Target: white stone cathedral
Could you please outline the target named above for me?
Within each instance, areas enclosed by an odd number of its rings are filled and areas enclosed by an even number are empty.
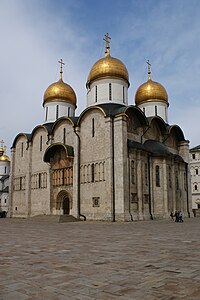
[[[4,214],[2,214],[2,212],[6,212],[6,215],[9,211],[9,184],[10,166],[10,159],[6,154],[6,147],[2,145],[4,144],[3,140],[1,140],[0,143],[0,216],[7,216]]]
[[[168,218],[171,211],[179,210],[183,211],[185,216],[189,216],[191,212],[191,197],[188,165],[189,157],[189,143],[185,138],[180,126],[168,124],[168,96],[164,87],[159,83],[152,80],[150,66],[148,61],[148,80],[139,87],[135,96],[135,105],[128,105],[129,74],[124,63],[110,54],[109,36],[105,35],[106,44],[105,56],[96,62],[89,73],[86,85],[87,91],[87,106],[79,116],[74,116],[77,104],[76,95],[72,87],[63,81],[62,60],[59,80],[48,87],[44,94],[44,123],[35,127],[30,134],[20,133],[15,137],[12,147],[12,164],[11,168],[10,207],[12,217],[28,217],[38,215],[71,215],[79,219],[95,220],[126,221],[160,218]]]

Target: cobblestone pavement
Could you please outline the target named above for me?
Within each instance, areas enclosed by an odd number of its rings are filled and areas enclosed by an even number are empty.
[[[42,299],[53,300],[78,299],[89,300],[93,299],[106,300],[118,299],[122,300],[133,299],[147,300],[158,299],[166,300],[171,299],[200,299],[200,218],[191,218],[182,223],[176,223],[170,220],[160,221],[142,221],[130,223],[80,222],[72,223],[39,222],[28,220],[0,219],[1,232],[0,237],[0,300],[25,300]]]

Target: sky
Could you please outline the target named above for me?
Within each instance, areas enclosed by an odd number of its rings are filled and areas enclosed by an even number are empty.
[[[63,78],[66,83],[70,84],[76,93],[78,101],[76,115],[80,114],[86,106],[86,83],[88,75],[94,63],[104,56],[105,42],[103,41],[104,35],[108,32],[111,39],[111,55],[123,61],[128,70],[130,83],[129,94],[129,105],[135,104],[134,99],[137,88],[147,80],[147,59],[151,64],[152,80],[161,83],[167,91],[169,98],[169,124],[178,124],[182,129],[186,139],[190,140],[190,148],[200,144],[199,124],[200,112],[200,0],[194,0],[63,0],[0,0],[0,140],[4,139],[8,155],[14,138],[20,132],[31,133],[35,126],[44,123],[43,98],[44,93],[48,86],[59,79],[59,66],[58,61],[61,57],[65,62]]]

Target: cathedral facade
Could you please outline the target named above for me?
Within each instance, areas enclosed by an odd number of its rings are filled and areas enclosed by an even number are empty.
[[[171,211],[182,210],[187,217],[191,213],[191,197],[188,166],[189,158],[189,143],[185,138],[180,126],[168,124],[168,96],[164,87],[151,79],[150,65],[148,62],[148,80],[139,87],[135,96],[135,105],[128,105],[129,74],[125,65],[118,59],[111,56],[110,51],[109,38],[106,34],[105,39],[106,43],[105,56],[94,64],[89,74],[86,85],[87,91],[87,106],[79,116],[75,116],[77,101],[73,88],[63,81],[62,60],[59,80],[48,87],[44,94],[43,106],[44,110],[44,123],[35,127],[31,133],[20,133],[15,137],[12,147],[11,183],[10,190],[10,209],[12,217],[28,217],[38,215],[72,215],[80,219],[94,220],[127,221],[160,218],[168,218]]]

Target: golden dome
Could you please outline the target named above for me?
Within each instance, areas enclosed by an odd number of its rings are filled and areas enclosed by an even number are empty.
[[[10,161],[10,159],[7,155],[3,154],[5,155],[0,156],[0,161]]]
[[[54,102],[56,101],[67,102],[75,106],[76,106],[76,95],[74,91],[71,86],[63,82],[62,78],[61,76],[60,80],[50,85],[46,90],[44,94],[44,98],[43,105],[48,102]]]
[[[135,102],[137,106],[138,105],[142,103],[142,102],[159,100],[168,103],[168,97],[167,93],[165,89],[160,83],[153,81],[150,78],[149,80],[141,85],[136,92],[135,98]]]
[[[87,81],[87,86],[90,86],[91,82],[97,79],[108,77],[113,77],[122,78],[128,82],[128,86],[129,84],[129,75],[126,67],[123,62],[120,61],[120,60],[110,56],[109,52],[105,57],[97,61],[93,66],[89,74]]]
[[[155,101],[157,100],[166,102],[168,105],[168,95],[164,87],[159,83],[151,80],[151,72],[150,67],[151,65],[148,60],[147,62],[148,66],[148,78],[147,82],[143,83],[137,90],[135,96],[135,102],[137,106],[143,102],[150,101]]]

